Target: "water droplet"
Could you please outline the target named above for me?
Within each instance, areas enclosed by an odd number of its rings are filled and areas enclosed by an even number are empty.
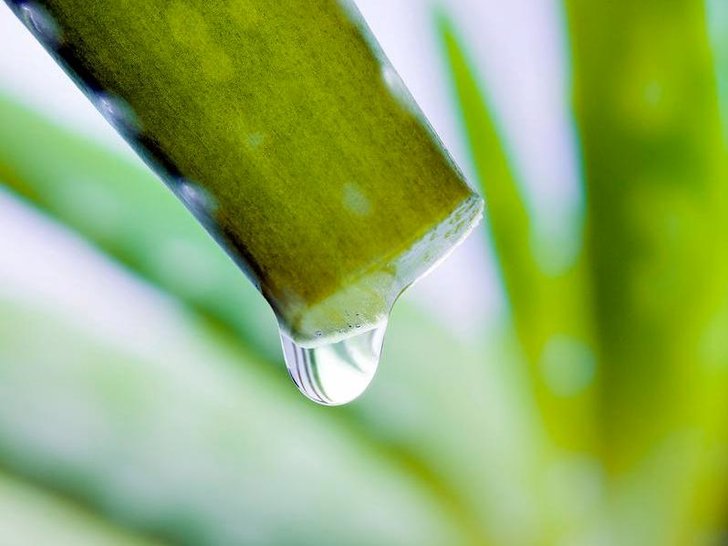
[[[141,132],[141,126],[136,114],[129,104],[119,97],[105,93],[99,93],[96,97],[96,107],[109,123],[119,131],[126,134],[131,135]]]
[[[20,14],[21,18],[27,27],[35,34],[37,38],[48,46],[55,48],[59,46],[62,42],[62,34],[58,25],[54,19],[43,6],[39,5],[35,2],[26,2],[20,6]]]
[[[379,362],[384,335],[386,328],[386,321],[374,328],[336,342],[310,347],[302,347],[285,334],[281,334],[284,355],[289,374],[302,393],[315,402],[330,406],[346,404],[358,398],[367,388],[374,376]]]
[[[203,188],[193,183],[186,180],[181,180],[176,187],[175,191],[178,197],[198,219],[204,219],[213,216],[216,209],[215,199]]]

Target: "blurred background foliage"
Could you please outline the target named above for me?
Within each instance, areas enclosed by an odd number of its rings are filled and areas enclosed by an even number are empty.
[[[544,268],[537,227],[504,124],[468,46],[446,8],[433,13],[453,103],[488,210],[485,225],[509,307],[505,316],[465,339],[408,297],[395,308],[376,387],[348,408],[316,408],[297,393],[283,370],[273,316],[256,292],[161,183],[136,162],[48,119],[6,95],[0,96],[0,178],[5,202],[21,200],[46,216],[37,229],[47,241],[68,240],[125,292],[115,299],[98,279],[75,278],[89,298],[108,297],[108,306],[86,308],[41,292],[0,290],[0,544],[323,544],[642,545],[724,544],[727,536],[728,452],[728,115],[728,9],[723,1],[567,0],[564,6],[584,206],[575,228],[576,252],[558,268]],[[5,206],[0,237],[11,238],[26,208]],[[51,282],[70,273],[40,259],[33,266]]]

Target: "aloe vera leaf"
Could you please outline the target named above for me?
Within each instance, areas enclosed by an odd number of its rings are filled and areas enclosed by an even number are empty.
[[[303,341],[353,328],[351,316],[358,311],[368,323],[379,322],[398,294],[468,231],[480,213],[480,205],[417,108],[395,71],[385,60],[355,8],[333,0],[274,3],[252,0],[221,4],[198,0],[180,0],[159,5],[140,0],[122,3],[111,1],[46,0],[8,3],[149,164],[154,168],[255,282],[292,336]],[[449,226],[422,250],[417,244],[443,224]]]
[[[476,72],[465,51],[454,27],[446,15],[441,13],[438,17],[438,26],[468,147],[488,208],[487,223],[495,251],[505,291],[509,300],[513,325],[528,365],[532,391],[540,409],[539,414],[550,438],[559,448],[584,455],[595,450],[594,424],[591,409],[595,387],[596,364],[592,349],[584,260],[580,259],[562,275],[547,275],[540,269],[532,251],[532,225],[515,175],[491,110],[481,89]]]
[[[726,279],[726,175],[713,59],[707,35],[704,3],[700,1],[645,2],[568,0],[566,4],[572,34],[575,108],[583,146],[588,214],[588,240],[602,383],[599,411],[604,465],[608,483],[616,544],[685,544],[708,532],[700,525],[722,510],[715,494],[724,484],[724,474],[715,463],[716,454],[724,453],[725,435],[716,426],[716,415],[725,414],[727,349],[714,341],[716,331],[725,331]]]
[[[0,539],[4,546],[26,546],[30,544],[46,544],[84,546],[151,546],[159,542],[138,535],[112,525],[67,499],[32,486],[27,483],[5,474],[0,474]]]

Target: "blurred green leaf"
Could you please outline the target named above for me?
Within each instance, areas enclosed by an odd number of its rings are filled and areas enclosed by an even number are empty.
[[[530,252],[531,225],[494,118],[453,26],[441,15],[440,28],[473,161],[487,200],[489,225],[521,348],[527,359],[539,413],[550,439],[591,464],[597,493],[605,483],[604,504],[591,520],[582,513],[553,524],[553,535],[545,543],[561,543],[574,533],[588,541],[605,532],[610,544],[678,544],[714,532],[725,505],[725,472],[718,462],[726,453],[725,423],[727,382],[728,344],[719,340],[728,332],[726,254],[726,161],[720,129],[716,88],[702,2],[672,1],[669,8],[659,3],[568,1],[575,60],[576,109],[584,142],[587,202],[587,237],[585,251],[572,269],[556,277],[543,274]],[[554,380],[577,362],[589,363],[594,377],[581,398],[568,397]],[[566,454],[546,455],[539,472],[550,473],[551,464]]]
[[[128,340],[111,332],[89,331],[90,319],[53,314],[19,301],[0,301],[0,457],[7,469],[79,499],[122,525],[182,544],[462,544],[463,536],[427,489],[379,457],[359,435],[320,417],[325,410],[289,394],[259,370],[254,358],[191,317],[156,327],[177,331],[152,342]]]
[[[590,338],[590,324],[586,294],[583,262],[579,261],[562,274],[549,276],[541,270],[532,252],[532,225],[499,130],[473,68],[452,24],[446,16],[441,14],[438,19],[438,26],[452,80],[454,92],[472,160],[487,204],[486,224],[489,229],[511,310],[513,324],[528,364],[533,388],[544,424],[552,440],[562,449],[581,452],[594,450],[593,424],[590,408],[595,373]]]
[[[712,52],[707,37],[705,6],[702,1],[682,0],[655,2],[568,0],[567,5],[573,47],[575,108],[583,146],[588,214],[588,246],[602,384],[599,408],[603,461],[610,485],[608,492],[616,544],[686,544],[705,532],[701,526],[709,513],[724,510],[716,502],[716,492],[725,487],[724,472],[715,467],[714,450],[724,453],[725,435],[716,425],[715,412],[725,415],[727,348],[714,342],[715,331],[726,330],[725,314],[728,291],[726,240],[726,174]]]
[[[591,330],[584,261],[581,257],[561,274],[545,274],[532,253],[533,228],[509,157],[494,116],[479,83],[478,78],[454,27],[445,14],[438,17],[438,26],[452,80],[453,88],[472,160],[486,200],[486,219],[511,310],[512,324],[527,365],[530,391],[536,403],[536,413],[549,441],[539,445],[533,468],[533,477],[528,486],[540,518],[539,542],[546,544],[560,544],[570,536],[583,534],[591,525],[595,502],[595,491],[599,491],[599,465],[596,459],[596,441],[593,405],[598,373],[591,341]],[[552,481],[558,474],[563,497],[554,502]],[[542,431],[531,432],[538,438]]]
[[[530,358],[535,358],[539,343],[537,337],[539,317],[534,315],[533,310],[538,307],[539,288],[543,275],[539,270],[530,251],[530,220],[501,138],[470,63],[461,46],[453,26],[446,16],[442,15],[438,19],[439,31],[443,42],[466,135],[470,148],[470,152],[487,205],[486,221],[498,256],[498,263],[520,337]]]
[[[66,500],[37,489],[4,474],[0,474],[0,542],[5,546],[22,546],[52,544],[56,546],[151,546],[158,542],[136,536],[102,521]]]

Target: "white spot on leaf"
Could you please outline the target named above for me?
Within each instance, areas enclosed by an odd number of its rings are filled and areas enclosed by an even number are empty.
[[[346,209],[358,215],[363,216],[369,214],[372,208],[371,203],[358,186],[352,183],[346,183],[343,188],[343,204]]]

